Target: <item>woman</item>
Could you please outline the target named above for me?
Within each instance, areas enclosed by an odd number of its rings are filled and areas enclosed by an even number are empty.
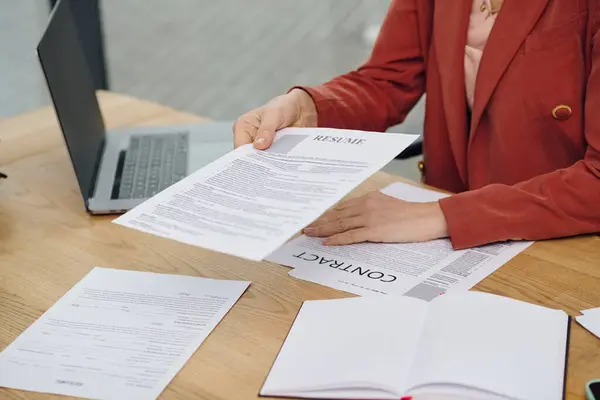
[[[427,93],[424,133],[424,181],[428,184],[457,194],[431,204],[407,203],[376,192],[341,204],[305,229],[308,236],[326,237],[325,244],[345,244],[365,241],[396,242],[429,240],[449,236],[456,249],[512,239],[540,240],[600,231],[600,0],[393,0],[370,58],[358,69],[314,88],[297,88],[240,117],[233,128],[236,146],[253,142],[256,148],[265,149],[270,145],[275,131],[288,126],[313,127],[317,126],[382,131],[402,121],[421,96]]]

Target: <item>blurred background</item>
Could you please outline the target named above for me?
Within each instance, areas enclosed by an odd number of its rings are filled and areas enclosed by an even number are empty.
[[[169,0],[98,0],[98,6],[103,42],[104,57],[102,62],[108,89],[166,105],[177,109],[220,120],[233,120],[246,111],[259,106],[274,96],[284,93],[294,84],[314,85],[355,68],[367,58],[390,0]],[[46,24],[52,0],[0,0],[0,119],[50,104],[50,100],[34,49]],[[416,160],[396,160],[385,169],[418,180]],[[422,106],[421,102],[408,123],[390,130],[411,133],[421,133]]]

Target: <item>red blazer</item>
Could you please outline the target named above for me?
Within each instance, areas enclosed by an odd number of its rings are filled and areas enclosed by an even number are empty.
[[[473,109],[469,116],[465,93],[464,54],[472,0],[393,0],[370,58],[360,68],[317,87],[306,88],[317,105],[319,126],[382,131],[402,121],[423,94],[427,93],[424,133],[424,179],[427,184],[458,193],[440,202],[448,224],[450,238],[457,249],[508,239],[545,239],[600,231],[600,0],[505,0],[484,51],[477,77]]]

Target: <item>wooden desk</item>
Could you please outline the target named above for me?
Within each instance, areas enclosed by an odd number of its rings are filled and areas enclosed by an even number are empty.
[[[346,297],[351,295],[289,277],[287,268],[269,263],[253,263],[139,233],[110,224],[112,217],[91,217],[84,211],[83,204],[53,110],[49,107],[0,122],[0,169],[10,177],[0,183],[0,349],[4,348],[95,266],[252,281],[250,288],[198,350],[162,394],[162,399],[244,399],[255,398],[303,300]],[[600,306],[600,237],[590,236],[573,239],[537,243],[480,284],[478,289],[565,310],[574,316],[582,309]],[[147,102],[110,93],[100,93],[100,100],[108,127],[198,122],[201,118]],[[576,324],[572,328],[567,386],[568,399],[583,399],[585,381],[600,377],[600,341]],[[383,186],[400,178],[379,173],[355,191],[354,195]],[[0,399],[60,398],[49,395],[0,389]]]

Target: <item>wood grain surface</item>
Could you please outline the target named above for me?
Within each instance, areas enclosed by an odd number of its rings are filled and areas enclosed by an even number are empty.
[[[95,266],[225,279],[252,280],[250,288],[206,340],[161,395],[160,399],[257,399],[259,390],[303,300],[348,297],[352,295],[289,277],[287,268],[266,262],[254,263],[148,235],[111,224],[112,217],[93,217],[86,213],[53,109],[49,107],[0,121],[0,169],[10,177],[0,183],[0,349],[3,349]],[[564,310],[574,316],[582,309],[600,307],[600,238],[592,236],[538,242],[479,284],[477,289]],[[203,122],[202,118],[141,100],[103,91],[99,96],[107,127]],[[600,340],[573,322],[571,335],[567,385],[567,399],[583,399],[585,382],[600,377]],[[355,196],[402,179],[378,172],[349,196]],[[48,399],[65,397],[5,389],[0,389],[0,399]]]

